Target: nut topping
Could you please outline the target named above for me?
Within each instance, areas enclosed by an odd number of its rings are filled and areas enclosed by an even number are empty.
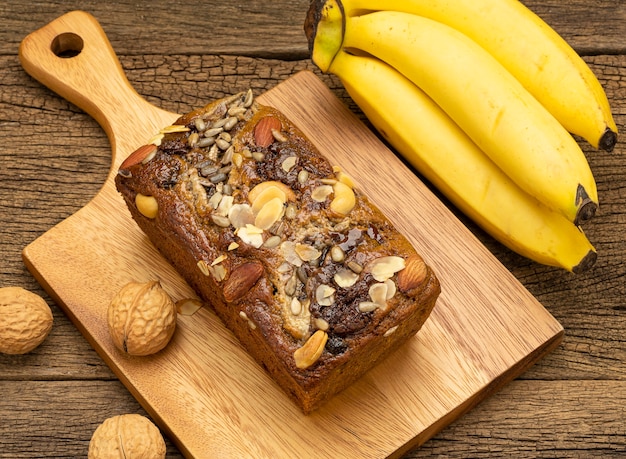
[[[286,202],[287,198],[284,192],[278,187],[274,186],[266,187],[262,192],[257,195],[252,203],[252,209],[254,213],[258,213],[268,202],[274,199],[278,199],[282,205]]]
[[[325,284],[322,284],[317,287],[316,292],[316,299],[319,305],[324,306],[331,306],[334,302],[334,295],[336,290],[330,286]]]
[[[329,185],[321,185],[314,189],[311,196],[314,201],[319,202],[324,202],[328,196],[330,196],[333,192],[333,187]]]
[[[282,126],[280,120],[273,116],[266,116],[259,121],[255,127],[254,132],[254,137],[256,145],[262,147],[267,147],[272,144],[275,140],[274,136],[273,131],[280,131]]]
[[[357,281],[359,277],[359,275],[348,269],[340,269],[334,276],[334,281],[339,287],[346,288],[352,287]]]
[[[406,259],[406,266],[403,270],[399,272],[397,279],[398,289],[402,292],[406,293],[420,286],[425,279],[427,274],[427,267],[423,259],[419,255],[415,254]]]
[[[306,342],[303,346],[294,352],[294,357],[297,368],[301,369],[305,369],[313,365],[321,356],[329,336],[324,330],[317,330]]]
[[[403,258],[395,256],[387,256],[385,257],[381,257],[374,260],[368,264],[367,268],[371,273],[376,281],[383,282],[392,277],[399,271],[403,270],[405,267],[405,261]]]
[[[284,205],[280,198],[274,198],[269,201],[261,208],[256,216],[254,225],[259,228],[266,230],[270,229],[282,216],[284,211]]]
[[[260,183],[250,190],[248,194],[248,199],[251,204],[254,204],[263,192],[264,192],[269,188],[277,188],[282,191],[285,197],[283,202],[290,201],[295,201],[296,197],[294,191],[290,187],[283,183],[278,181],[268,181]]]
[[[135,198],[135,204],[139,212],[146,217],[152,219],[156,218],[158,211],[158,203],[156,199],[152,196],[148,196],[138,193]]]
[[[299,256],[301,260],[307,262],[317,260],[321,256],[322,252],[321,252],[312,246],[307,244],[296,243],[295,248],[295,253]]]
[[[153,144],[148,144],[140,147],[128,156],[121,164],[119,169],[123,170],[136,164],[148,162],[155,155],[157,150],[157,146]]]
[[[238,266],[231,274],[225,282],[223,292],[224,297],[227,302],[234,302],[242,298],[250,290],[263,274],[264,269],[261,263],[257,262],[249,262]]]
[[[342,182],[338,182],[333,185],[334,198],[330,205],[331,210],[336,213],[344,216],[350,213],[356,204],[356,198],[354,192],[349,186]]]

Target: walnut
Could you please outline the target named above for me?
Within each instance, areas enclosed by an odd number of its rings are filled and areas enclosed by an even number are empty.
[[[176,325],[176,306],[170,297],[161,286],[157,280],[144,283],[130,282],[123,287],[112,300],[108,309],[108,327],[114,343],[117,348],[130,355],[143,356],[155,353],[161,350],[168,344],[174,333]]]
[[[147,417],[137,414],[124,414],[109,418],[97,427],[89,443],[88,458],[93,459],[146,458],[154,459],[165,458],[166,452],[166,446],[163,438],[158,428]]]
[[[21,287],[5,287],[0,289],[0,352],[7,354],[24,354],[32,351],[42,343],[51,331],[53,320],[51,309],[43,298]]]

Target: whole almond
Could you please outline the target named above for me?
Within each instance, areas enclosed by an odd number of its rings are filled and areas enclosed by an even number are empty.
[[[273,130],[280,131],[282,126],[280,120],[273,116],[266,116],[259,121],[256,125],[254,131],[254,136],[256,145],[262,147],[267,147],[273,143],[275,139],[273,132]]]
[[[397,286],[400,291],[406,293],[420,286],[426,278],[428,269],[423,259],[418,255],[416,254],[411,256],[406,260],[405,268],[398,273],[397,280]]]
[[[157,150],[157,146],[153,144],[148,144],[140,147],[128,156],[123,162],[120,167],[120,169],[125,169],[141,162]]]
[[[242,298],[254,285],[256,283],[263,273],[264,269],[261,263],[257,262],[249,262],[241,265],[236,268],[225,282],[223,292],[224,297],[227,302],[234,302]]]

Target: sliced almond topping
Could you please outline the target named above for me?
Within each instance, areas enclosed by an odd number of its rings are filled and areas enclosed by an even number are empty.
[[[295,167],[298,158],[295,156],[290,156],[283,161],[281,166],[283,170],[283,171],[287,172],[291,171],[292,168]]]
[[[244,226],[237,229],[235,233],[243,242],[252,246],[256,248],[260,248],[263,243],[263,230],[252,225],[248,224]]]
[[[237,249],[239,246],[239,244],[235,242],[231,242],[228,247],[227,250],[230,251]]]
[[[279,187],[275,186],[269,186],[264,188],[261,192],[256,195],[254,201],[251,201],[252,205],[252,209],[254,213],[258,213],[268,202],[274,199],[279,199],[282,205],[287,201],[286,193]]]
[[[199,300],[191,298],[188,298],[179,300],[175,303],[176,309],[178,314],[185,316],[191,316],[201,308],[203,304]]]
[[[207,263],[203,260],[199,260],[197,263],[197,266],[202,273],[204,274],[202,275],[209,276],[210,274],[209,267]]]
[[[214,266],[218,264],[227,259],[227,256],[225,255],[220,255],[212,262],[211,266]]]
[[[399,325],[397,325],[390,328],[385,332],[383,336],[386,337],[387,337],[391,335],[397,330],[398,326]]]
[[[359,275],[348,269],[341,269],[335,274],[334,279],[338,286],[344,288],[348,288],[353,286],[357,282]]]
[[[387,307],[387,296],[388,286],[384,283],[377,283],[372,285],[371,285],[368,292],[372,302],[376,303],[380,309],[385,310]]]
[[[304,261],[307,262],[316,260],[320,257],[322,252],[318,250],[312,246],[307,244],[297,243],[296,242],[295,249],[296,254]]]
[[[303,262],[301,258],[297,254],[295,249],[296,245],[293,241],[285,241],[280,245],[283,257],[290,264],[298,267],[302,266]]]
[[[219,264],[215,266],[209,266],[209,269],[213,275],[213,276],[217,282],[220,282],[224,280],[226,276],[226,269],[223,265]]]
[[[366,302],[368,301],[359,303],[358,307],[359,311],[364,313],[369,312],[376,310],[379,306],[377,303],[371,302]]]
[[[405,261],[403,258],[396,256],[388,256],[375,259],[368,264],[366,269],[371,273],[376,281],[383,282],[392,277],[398,272],[405,268]]]
[[[173,133],[188,132],[191,130],[189,128],[183,125],[171,125],[159,130],[163,134]]]
[[[160,146],[163,138],[164,138],[164,134],[163,133],[159,133],[155,135],[148,141],[149,144],[153,144],[157,146]]]
[[[397,291],[397,287],[395,282],[391,279],[387,279],[384,283],[387,287],[387,291],[386,300],[388,300],[392,299],[395,295]]]
[[[229,221],[236,229],[250,225],[254,224],[255,217],[250,206],[247,204],[234,204],[229,211],[228,216]]]
[[[216,213],[223,216],[227,216],[234,203],[234,197],[229,195],[223,195],[218,206],[216,210]]]
[[[213,209],[217,209],[224,195],[220,192],[215,192],[209,199],[209,204]]]
[[[297,368],[304,369],[309,367],[315,363],[321,356],[329,336],[324,330],[317,330],[305,343],[301,348],[297,349],[294,353],[294,357]]]
[[[331,306],[334,302],[334,295],[336,291],[333,287],[325,284],[322,284],[317,287],[316,292],[316,299],[319,305],[324,306]]]
[[[313,191],[311,196],[314,201],[319,202],[324,202],[327,198],[329,196],[333,193],[333,187],[329,185],[323,185],[316,187]]]
[[[254,225],[264,230],[268,230],[276,222],[281,218],[284,212],[284,202],[279,198],[274,198],[269,201],[261,208],[256,216]]]
[[[268,188],[272,187],[276,187],[283,191],[286,197],[286,200],[293,201],[296,199],[294,191],[290,187],[283,183],[278,181],[267,181],[260,183],[250,190],[248,194],[248,201],[252,204],[254,203],[260,194]]]

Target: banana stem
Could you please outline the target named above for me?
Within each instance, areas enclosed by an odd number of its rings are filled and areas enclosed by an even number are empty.
[[[312,61],[319,67],[322,72],[327,72],[334,58],[342,47],[345,29],[345,17],[343,5],[341,0],[312,0],[305,20],[304,27],[305,34],[307,38]]]

